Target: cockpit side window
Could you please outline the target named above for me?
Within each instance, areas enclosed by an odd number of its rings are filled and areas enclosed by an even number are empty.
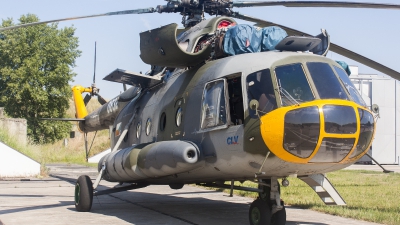
[[[275,70],[279,91],[281,98],[281,102],[282,106],[287,106],[314,100],[315,98],[310,87],[310,85],[306,77],[303,67],[301,63],[296,63],[298,64],[293,64],[280,66],[276,67]]]
[[[254,99],[258,101],[259,105],[257,110],[259,115],[263,115],[277,108],[277,103],[275,94],[272,82],[270,71],[269,69],[265,69],[251,74],[247,76],[246,80],[248,95],[248,102]],[[250,116],[256,115],[255,111],[249,108]]]
[[[224,125],[226,125],[227,121],[225,94],[225,80],[221,79],[207,83],[204,90],[203,94],[202,109],[201,128],[206,129]]]
[[[355,102],[359,104],[359,105],[366,106],[366,104],[365,102],[357,90],[354,85],[350,80],[346,72],[341,68],[334,66],[334,68],[336,72],[339,76],[344,85],[347,89],[349,91],[350,95],[354,101]]]
[[[309,71],[321,99],[340,99],[349,100],[346,90],[344,89],[339,80],[334,73],[330,65],[326,63],[318,62],[308,62],[307,65]]]

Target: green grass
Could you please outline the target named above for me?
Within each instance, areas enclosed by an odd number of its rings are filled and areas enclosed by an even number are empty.
[[[400,224],[400,173],[385,174],[381,172],[367,171],[341,170],[327,174],[327,176],[346,202],[347,206],[326,206],[312,189],[302,181],[296,178],[287,178],[290,182],[289,187],[281,187],[281,197],[285,202],[285,204],[301,208],[309,209],[333,215],[367,221],[392,225],[396,225]],[[234,191],[234,194],[249,197],[256,198],[258,194],[242,191]],[[246,182],[242,186],[246,186],[257,187],[256,183]],[[235,185],[242,185],[238,181]],[[224,191],[229,193],[229,190]]]

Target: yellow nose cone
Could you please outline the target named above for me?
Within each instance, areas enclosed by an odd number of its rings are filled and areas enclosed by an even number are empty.
[[[373,137],[375,129],[375,124],[374,119],[370,111],[365,108],[360,106],[353,102],[344,100],[316,100],[311,102],[285,107],[279,108],[261,117],[261,132],[264,142],[273,153],[282,160],[293,163],[346,163],[358,160],[370,147]]]

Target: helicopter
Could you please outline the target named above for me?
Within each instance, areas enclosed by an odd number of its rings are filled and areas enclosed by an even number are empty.
[[[364,64],[396,79],[400,79],[400,73],[363,56],[330,42],[330,36],[326,30],[315,36],[284,26],[233,11],[234,8],[270,6],[280,5],[290,7],[331,7],[400,9],[400,5],[367,3],[304,1],[288,1],[168,0],[166,5],[153,7],[47,21],[2,28],[0,31],[45,23],[76,19],[127,14],[162,13],[181,13],[183,29],[179,29],[176,23],[140,33],[140,58],[152,68],[145,74],[116,69],[103,79],[132,86],[91,113],[85,112],[85,101],[80,94],[87,92],[98,96],[97,87],[77,89],[74,99],[76,107],[79,128],[85,133],[109,129],[111,138],[111,152],[100,160],[98,167],[99,174],[93,184],[88,176],[79,177],[75,186],[75,206],[78,211],[86,212],[91,210],[93,196],[143,188],[149,185],[168,185],[173,189],[180,189],[186,184],[197,184],[202,186],[251,191],[260,194],[249,207],[249,224],[286,224],[286,213],[279,186],[289,186],[287,176],[297,177],[312,187],[324,203],[330,205],[346,205],[344,200],[324,174],[350,166],[367,153],[373,139],[376,124],[373,111],[369,109],[352,83],[342,65],[326,57],[329,50]],[[96,190],[102,179],[121,184],[107,190]],[[258,189],[234,185],[235,181],[249,181],[258,184]],[[241,26],[236,19],[252,22],[257,26]],[[205,19],[205,14],[216,16],[209,19]],[[272,35],[279,38],[271,40]]]

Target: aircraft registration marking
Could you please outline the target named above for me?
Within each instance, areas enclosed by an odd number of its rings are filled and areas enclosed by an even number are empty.
[[[227,144],[230,145],[237,145],[239,144],[238,139],[239,141],[239,136],[231,136],[233,137],[228,137],[227,140]]]

